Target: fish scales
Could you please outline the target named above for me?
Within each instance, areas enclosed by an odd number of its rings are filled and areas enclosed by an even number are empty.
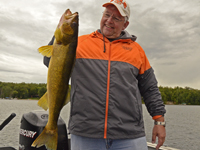
[[[49,114],[48,121],[44,129],[40,135],[36,139],[32,144],[33,147],[40,147],[45,145],[48,150],[56,150],[57,148],[58,138],[57,123],[61,110],[65,104],[69,101],[68,90],[69,85],[68,85],[71,74],[75,61],[76,56],[76,52],[78,33],[78,14],[76,11],[73,15],[69,9],[67,9],[61,18],[54,34],[55,38],[53,45],[43,46],[37,50],[43,55],[51,58],[48,70],[47,87],[47,92],[42,96],[38,102],[38,105],[45,109],[45,110],[49,109]]]

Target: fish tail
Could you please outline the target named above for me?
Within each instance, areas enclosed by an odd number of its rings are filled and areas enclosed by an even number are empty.
[[[45,145],[47,150],[55,150],[57,149],[57,145],[58,135],[57,129],[55,130],[49,130],[45,128],[47,127],[45,127],[41,134],[40,134],[32,144],[32,145],[30,146],[35,147],[37,148],[42,146]]]

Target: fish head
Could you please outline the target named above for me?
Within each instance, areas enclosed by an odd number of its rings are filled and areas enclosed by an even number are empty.
[[[79,26],[78,22],[79,20],[78,16],[78,12],[76,12],[72,14],[72,12],[68,9],[67,9],[62,16],[57,27],[57,30],[55,32],[55,36],[56,40],[58,43],[66,45],[67,44],[73,42],[73,40],[76,40],[78,36],[78,24]]]

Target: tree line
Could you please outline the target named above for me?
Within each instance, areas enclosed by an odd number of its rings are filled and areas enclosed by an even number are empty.
[[[8,98],[8,99],[12,98],[25,99],[30,98],[34,98],[39,99],[45,93],[47,89],[46,88],[46,84],[44,83],[37,84],[35,83],[23,83],[25,82],[20,83],[16,83],[2,82],[0,80],[0,98]]]
[[[12,98],[23,99],[34,98],[39,99],[46,91],[46,84],[44,83],[38,83],[40,84],[32,83],[27,83],[21,82],[23,83],[19,83],[1,82],[0,80],[0,98]],[[200,90],[195,89],[188,87],[183,88],[178,86],[173,88],[171,87],[165,87],[159,86],[159,89],[161,93],[163,102],[166,104],[170,104],[169,103],[173,104],[177,104],[196,105],[200,105]],[[69,84],[69,89],[71,89],[70,85]]]
[[[161,93],[162,97],[163,100],[166,105],[169,101],[170,102],[174,104],[179,104],[196,105],[200,105],[200,90],[191,88],[189,87],[181,88],[183,87],[178,87],[178,86],[173,88],[169,87],[164,87],[160,86],[159,89]]]

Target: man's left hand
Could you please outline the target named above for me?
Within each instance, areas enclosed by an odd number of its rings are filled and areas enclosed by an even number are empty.
[[[166,131],[164,126],[162,125],[154,125],[153,131],[152,134],[152,143],[155,143],[156,141],[156,137],[158,137],[158,143],[156,147],[156,150],[158,150],[160,146],[162,146],[165,140],[166,135]],[[158,121],[157,119],[156,121]],[[164,121],[163,119],[162,121]],[[160,119],[159,120],[160,122]]]

